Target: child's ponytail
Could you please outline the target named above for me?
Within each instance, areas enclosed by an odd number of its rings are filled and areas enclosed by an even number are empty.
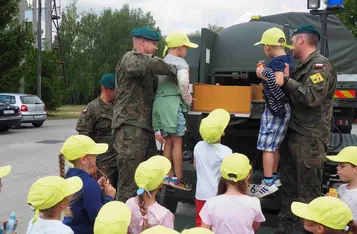
[[[143,222],[143,231],[149,228],[147,217],[147,209],[145,208],[145,204],[144,197],[145,193],[144,193],[140,195],[138,195],[139,199],[139,205],[142,216]]]
[[[61,153],[58,155],[59,159],[59,169],[60,175],[63,179],[65,176],[65,159],[63,154]]]

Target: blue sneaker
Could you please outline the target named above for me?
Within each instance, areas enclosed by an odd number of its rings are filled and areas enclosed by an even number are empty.
[[[168,175],[164,178],[164,182],[163,180],[162,184],[167,185],[170,183],[171,179],[172,178]]]
[[[169,185],[175,188],[186,191],[191,191],[192,189],[192,185],[186,180],[178,180],[177,177],[173,177],[169,183]]]

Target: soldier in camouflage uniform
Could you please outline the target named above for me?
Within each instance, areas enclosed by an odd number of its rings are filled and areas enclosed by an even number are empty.
[[[283,87],[290,99],[291,111],[291,117],[288,130],[282,151],[281,164],[281,179],[282,185],[281,189],[282,201],[281,211],[279,215],[279,227],[277,233],[287,234],[291,234],[296,227],[301,229],[301,226],[297,226],[300,220],[291,213],[291,205],[292,201],[297,201],[308,203],[317,197],[321,196],[321,187],[322,183],[325,158],[328,147],[331,127],[331,120],[333,112],[333,100],[337,79],[337,73],[331,62],[317,51],[317,46],[320,39],[320,34],[313,26],[303,25],[293,31],[292,37],[293,47],[292,51],[294,58],[301,60],[292,73],[292,78],[286,77],[276,82]]]
[[[78,121],[76,129],[79,134],[86,135],[92,138],[97,143],[107,143],[109,147],[107,152],[97,157],[96,162],[98,168],[102,168],[105,167],[106,174],[110,180],[111,184],[115,187],[117,186],[118,174],[116,160],[116,152],[113,147],[114,141],[114,136],[112,128],[113,105],[112,103],[115,98],[115,74],[105,74],[100,81],[101,87],[101,95],[96,99],[91,102],[84,108]]]
[[[146,27],[132,30],[133,41],[134,47],[133,51],[127,52],[118,63],[116,72],[117,78],[116,77],[117,87],[116,98],[114,106],[113,127],[115,130],[115,142],[114,146],[117,152],[117,163],[119,174],[117,197],[120,201],[124,202],[128,199],[136,194],[137,188],[134,181],[134,174],[137,167],[141,162],[152,156],[157,154],[157,150],[155,140],[155,136],[152,127],[152,113],[153,99],[155,91],[155,82],[158,78],[154,75],[176,75],[177,71],[172,65],[168,65],[160,58],[151,56],[157,51],[157,43],[160,37],[159,33]]]

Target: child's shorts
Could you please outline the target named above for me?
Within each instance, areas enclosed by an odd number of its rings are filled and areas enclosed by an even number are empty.
[[[278,149],[286,134],[288,126],[289,121],[291,116],[291,112],[289,104],[285,104],[286,113],[284,118],[275,117],[266,106],[265,110],[262,115],[261,120],[260,129],[257,144],[257,149],[264,151],[270,152],[274,152]]]
[[[186,122],[181,105],[179,105],[178,112],[178,116],[176,132],[174,133],[170,133],[166,132],[163,130],[161,130],[161,134],[163,137],[172,136],[183,136],[185,135],[186,127]]]

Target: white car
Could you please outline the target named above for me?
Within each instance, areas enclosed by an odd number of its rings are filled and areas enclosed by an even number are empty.
[[[17,107],[20,109],[21,115],[21,123],[30,123],[35,127],[41,127],[47,118],[46,106],[45,105],[39,97],[35,95],[26,94],[6,93],[0,93],[0,101],[2,101]],[[16,126],[19,127],[21,126]]]

